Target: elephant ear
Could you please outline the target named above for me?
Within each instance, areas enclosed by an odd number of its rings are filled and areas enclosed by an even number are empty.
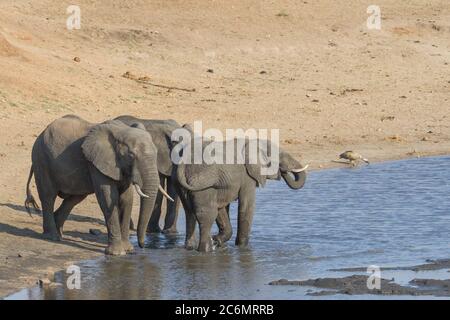
[[[97,125],[92,128],[91,129],[85,139],[81,147],[84,155],[88,161],[90,161],[100,172],[118,182],[121,178],[121,172],[114,146],[115,144],[115,139],[111,130],[113,126],[119,126],[115,123],[111,122]]]
[[[172,143],[170,140],[170,136],[164,135],[157,135],[154,139],[152,134],[153,141],[156,146],[158,150],[157,155],[157,166],[159,172],[166,176],[170,176],[172,171],[171,149],[170,147]]]
[[[248,175],[256,181],[258,187],[265,186],[267,177],[261,173],[262,166],[260,159],[265,159],[268,157],[261,150],[258,145],[257,147],[258,157],[256,163],[250,161],[249,154],[250,156],[250,151],[255,151],[250,146],[252,142],[256,141],[251,141],[247,139],[244,148],[243,152],[245,152],[245,165]]]

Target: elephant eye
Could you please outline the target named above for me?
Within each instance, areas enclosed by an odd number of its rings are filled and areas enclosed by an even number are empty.
[[[132,152],[131,153],[130,151],[129,156],[131,160],[135,160],[136,158],[136,154]]]

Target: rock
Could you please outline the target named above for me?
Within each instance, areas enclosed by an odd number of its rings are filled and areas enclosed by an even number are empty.
[[[89,233],[93,235],[97,236],[101,235],[102,232],[98,229],[89,229]]]
[[[214,70],[212,69],[207,69],[207,72],[210,73],[214,73]]]
[[[74,57],[73,61],[74,60],[76,62],[81,62],[81,59],[78,57]]]
[[[266,74],[268,73],[264,70],[263,70],[258,73],[262,74]]]

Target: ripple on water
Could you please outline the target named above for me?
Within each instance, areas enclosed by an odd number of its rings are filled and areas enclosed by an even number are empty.
[[[356,168],[334,169],[310,173],[305,188],[298,191],[288,189],[282,182],[271,182],[257,192],[257,204],[250,249],[239,249],[233,245],[234,237],[226,247],[209,255],[183,249],[184,235],[168,236],[162,235],[152,236],[147,239],[147,250],[138,249],[135,255],[116,258],[103,257],[99,259],[82,263],[82,289],[75,292],[66,289],[62,286],[52,290],[32,289],[18,295],[27,298],[66,298],[199,299],[259,299],[270,298],[279,299],[306,298],[306,290],[267,286],[267,282],[281,278],[304,279],[330,274],[328,269],[369,265],[403,265],[423,263],[426,258],[448,258],[450,226],[450,157],[435,157],[373,164]],[[236,204],[232,204],[232,215],[234,234],[236,230]],[[184,219],[179,220],[179,230],[183,230]],[[65,280],[65,274],[59,274],[60,281]]]

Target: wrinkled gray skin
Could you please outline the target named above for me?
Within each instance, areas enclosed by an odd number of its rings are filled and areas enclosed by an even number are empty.
[[[185,245],[187,249],[193,249],[195,241],[195,222],[198,221],[200,230],[200,237],[198,250],[204,252],[213,250],[213,240],[210,233],[212,225],[215,220],[219,227],[219,234],[214,236],[214,239],[219,246],[230,239],[232,235],[232,230],[228,211],[230,202],[238,200],[238,227],[235,245],[244,246],[248,245],[255,206],[255,197],[256,187],[265,185],[267,179],[273,179],[278,180],[282,177],[290,188],[299,189],[303,187],[306,179],[306,172],[292,173],[292,170],[297,170],[304,167],[288,153],[280,149],[280,156],[278,172],[270,176],[261,174],[261,163],[249,164],[247,160],[245,164],[179,164],[176,170],[177,186],[186,214],[186,240]],[[248,139],[244,143],[244,151],[248,156]],[[203,148],[209,144],[205,143]]]
[[[132,125],[135,123],[142,123],[147,131],[152,137],[153,142],[158,150],[157,163],[161,186],[165,187],[167,192],[174,201],[167,201],[165,220],[162,233],[177,233],[176,223],[178,216],[178,212],[180,201],[171,178],[172,174],[173,165],[170,157],[173,145],[171,139],[172,132],[182,127],[174,120],[163,120],[141,119],[126,115],[115,118],[115,120],[119,120],[128,125]],[[150,233],[157,233],[161,232],[159,222],[161,215],[162,202],[163,198],[161,192],[158,192],[156,201],[147,230]]]
[[[27,185],[27,198],[24,205],[29,209],[30,205],[37,206],[30,191],[29,186],[33,172],[42,207],[43,217],[43,230],[45,237],[55,240],[61,240],[63,225],[74,206],[83,200],[86,196],[95,192],[99,204],[104,215],[108,234],[108,245],[104,253],[112,255],[122,255],[134,249],[129,240],[129,228],[133,197],[133,185],[137,185],[148,198],[141,198],[141,202],[137,234],[140,248],[144,246],[146,230],[155,201],[159,184],[156,160],[157,152],[150,135],[142,128],[133,128],[118,121],[107,121],[101,124],[93,124],[73,115],[68,115],[54,121],[39,135],[34,144],[32,152],[32,165]],[[60,207],[54,212],[55,199],[58,196],[64,199]]]

